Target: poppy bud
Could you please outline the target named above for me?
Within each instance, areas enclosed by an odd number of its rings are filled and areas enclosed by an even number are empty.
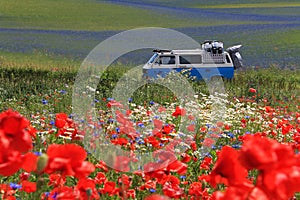
[[[47,165],[48,161],[48,155],[44,153],[38,158],[37,167],[37,171],[38,173],[42,172]]]
[[[257,92],[256,89],[252,88],[250,88],[249,91],[251,93],[256,93]]]

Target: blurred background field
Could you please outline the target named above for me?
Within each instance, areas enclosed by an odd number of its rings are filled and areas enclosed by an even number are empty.
[[[204,1],[156,0],[128,1],[124,0],[112,1],[90,0],[70,0],[56,1],[46,0],[42,1],[34,0],[23,1],[19,0],[14,1],[2,0],[0,4],[0,87],[1,110],[11,106],[18,105],[20,109],[37,110],[53,104],[53,102],[41,101],[54,94],[59,94],[61,99],[56,104],[55,111],[64,110],[69,110],[74,79],[82,61],[95,46],[109,37],[128,29],[146,27],[159,27],[175,29],[191,37],[199,42],[209,39],[216,39],[224,42],[225,47],[237,44],[243,44],[241,51],[244,59],[245,69],[236,73],[236,79],[225,82],[226,89],[232,97],[249,97],[248,88],[252,87],[257,88],[260,96],[254,100],[262,100],[263,98],[292,101],[294,105],[300,102],[295,101],[299,95],[300,80],[299,69],[300,58],[299,54],[300,44],[300,3],[296,1],[230,1]],[[99,89],[105,97],[109,97],[110,93],[118,78],[122,76],[129,68],[146,62],[152,53],[150,49],[130,53],[117,60],[107,73],[105,81],[99,84]],[[141,88],[139,102],[145,101],[160,100],[150,96],[143,96],[146,88]],[[192,83],[197,91],[201,92],[205,91],[205,84],[201,83]],[[152,91],[163,90],[161,87],[151,86]],[[169,91],[165,90],[161,95],[166,95]]]

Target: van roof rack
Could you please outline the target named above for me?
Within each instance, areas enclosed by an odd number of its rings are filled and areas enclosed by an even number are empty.
[[[154,49],[153,52],[162,53],[166,52],[170,52],[173,50],[167,49]]]

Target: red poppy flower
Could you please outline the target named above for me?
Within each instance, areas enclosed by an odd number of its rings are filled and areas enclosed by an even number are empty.
[[[66,113],[58,113],[57,115],[56,113],[55,126],[58,128],[62,128],[66,125],[67,121],[66,121],[68,117]]]
[[[145,182],[146,183],[138,188],[141,190],[143,190],[148,189],[146,190],[151,189],[156,189],[156,184],[158,183],[154,180],[149,180]]]
[[[77,184],[76,187],[76,188],[80,193],[80,198],[86,200],[99,199],[99,195],[95,186],[95,184],[93,180],[89,179],[80,179]]]
[[[25,118],[18,113],[11,110],[8,110],[1,113],[0,114],[0,143],[3,149],[10,149],[18,151],[21,153],[24,153],[32,149],[32,143],[30,131],[29,133],[27,129],[30,125],[30,122]]]
[[[162,106],[160,106],[159,105],[158,112],[165,112],[166,110],[166,108]]]
[[[25,171],[30,172],[34,171],[38,168],[37,167],[38,156],[37,156],[33,153],[30,152],[22,156],[23,162],[22,167]]]
[[[163,191],[164,195],[165,195],[171,198],[179,198],[183,196],[184,192],[184,190],[178,185],[180,184],[173,184],[170,182],[166,182],[163,186]]]
[[[163,125],[163,130],[161,131],[165,134],[168,134],[172,132],[173,128],[173,126],[169,124],[164,126]]]
[[[132,158],[124,156],[116,156],[115,160],[114,161],[113,169],[117,170],[118,171],[126,172],[130,171],[130,167],[129,164],[132,160]]]
[[[123,174],[122,173],[121,177],[118,178],[118,182],[123,188],[124,190],[124,186],[127,191],[128,189],[131,185],[132,184],[131,177],[127,176],[129,175]]]
[[[278,166],[288,166],[293,165],[296,161],[294,157],[293,149],[289,146],[282,144],[278,143],[277,141],[265,138],[262,138],[258,136],[252,136],[250,135],[244,138],[244,142],[241,149],[240,158],[241,163],[248,169],[253,169],[253,168],[261,170],[266,170],[275,168]]]
[[[155,119],[153,121],[155,128],[159,129],[160,131],[161,127],[162,129],[163,123],[161,120]]]
[[[256,187],[256,189],[253,185],[249,184],[243,184],[245,185],[235,186],[231,186],[227,188],[226,189],[224,193],[218,191],[213,195],[217,198],[214,199],[221,200],[233,199],[244,200],[244,199],[251,200],[271,200],[262,190]]]
[[[136,193],[134,189],[130,189],[126,191],[127,198],[130,198],[135,199],[136,197]]]
[[[11,151],[5,152],[1,151],[0,154],[0,175],[5,176],[10,176],[16,173],[22,166],[22,162],[23,162],[20,152],[16,151]],[[1,150],[1,146],[0,148]]]
[[[203,160],[200,166],[200,170],[201,169],[209,170],[210,168],[210,164],[212,163],[212,159],[213,158],[209,157],[206,156]]]
[[[120,189],[116,188],[116,184],[117,183],[108,181],[104,184],[104,188],[100,190],[102,194],[110,194],[108,195],[112,196],[118,193],[120,191],[118,190]]]
[[[62,174],[57,173],[59,174],[50,174],[49,176],[49,180],[48,184],[49,186],[53,186],[54,188],[57,187],[61,187],[65,184],[66,180],[66,177],[62,176],[60,175]]]
[[[0,184],[0,189],[1,193],[0,197],[6,200],[6,199],[9,200],[14,200],[17,199],[13,196],[16,192],[16,190],[12,189],[9,184]]]
[[[21,181],[26,180],[28,180],[30,176],[30,173],[26,172],[22,172],[19,176],[19,177]]]
[[[182,153],[181,156],[181,161],[185,163],[187,163],[191,161],[191,156],[186,153]]]
[[[107,171],[109,170],[107,164],[102,160],[100,160],[98,164],[95,165],[96,168],[100,168],[101,169],[105,172],[109,172]]]
[[[270,169],[266,171],[263,171],[259,176],[257,180],[257,187],[261,188],[270,198],[270,199],[283,200],[287,199],[291,199],[295,193],[300,191],[300,184],[299,186],[300,180],[300,166],[289,166],[291,167],[278,168]]]
[[[96,184],[102,184],[106,182],[107,180],[107,179],[104,173],[100,172],[99,171],[96,175],[95,180],[94,180]]]
[[[199,182],[194,182],[190,185],[188,193],[190,195],[196,196],[200,196],[198,197],[202,196],[203,189],[202,188],[202,184]]]
[[[194,132],[195,130],[195,126],[196,128],[195,124],[189,124],[191,125],[187,126],[187,130],[190,132]]]
[[[211,146],[215,144],[215,140],[211,138],[205,138],[202,145],[205,147],[210,147],[208,148],[213,147]]]
[[[150,144],[155,148],[159,148],[160,146],[160,142],[153,136],[149,136],[144,139],[145,143]]]
[[[178,105],[175,110],[172,114],[172,116],[176,117],[180,116],[184,116],[186,113],[186,111],[184,109],[179,107]]]
[[[242,184],[247,180],[246,178],[248,174],[247,170],[239,163],[238,156],[238,151],[228,146],[224,146],[218,156],[218,158],[216,163],[210,175],[210,182],[213,187],[216,187],[217,182],[218,183],[222,183],[232,185],[237,185]]]
[[[84,149],[81,147],[75,144],[67,144],[63,145],[53,144],[48,147],[47,153],[48,157],[48,163],[46,167],[45,172],[50,173],[54,173],[52,172],[58,171],[62,172],[63,175],[67,175],[74,176],[80,178],[86,177],[87,176],[92,172],[96,169],[95,168],[94,165],[88,162],[84,161],[85,160],[87,155]]]
[[[123,108],[123,105],[121,103],[114,100],[111,100],[111,101],[107,103],[107,107],[109,108],[114,107],[118,107]]]
[[[175,172],[181,175],[185,174],[187,171],[187,164],[184,163],[178,160],[173,161],[175,162],[170,163],[167,167],[167,171],[174,172]]]
[[[115,145],[118,145],[125,146],[130,143],[128,141],[126,138],[117,138],[112,140],[111,139],[111,143]]]
[[[30,182],[26,180],[25,180],[21,182],[22,187],[21,190],[27,193],[31,193],[36,191],[36,182]]]
[[[74,190],[73,187],[65,186],[61,186],[63,187],[58,187],[53,189],[47,197],[45,197],[43,198],[49,200],[62,199],[70,200],[73,199],[80,199],[80,192],[78,190]],[[56,198],[51,198],[54,197]]]
[[[153,194],[148,196],[144,199],[147,200],[169,200],[169,198],[165,196],[157,194]]]

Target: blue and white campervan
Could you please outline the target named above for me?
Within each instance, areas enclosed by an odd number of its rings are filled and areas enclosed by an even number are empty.
[[[194,77],[196,80],[209,79],[216,77],[221,77],[229,79],[233,78],[234,74],[234,70],[242,67],[242,58],[239,52],[239,50],[242,45],[238,45],[228,48],[224,51],[222,42],[214,40],[209,40],[211,41],[206,41],[201,45],[201,49],[185,50],[161,50],[159,49],[153,50],[154,54],[150,59],[143,67],[143,76],[147,78],[151,78],[164,77],[172,71],[188,73],[190,77]]]

